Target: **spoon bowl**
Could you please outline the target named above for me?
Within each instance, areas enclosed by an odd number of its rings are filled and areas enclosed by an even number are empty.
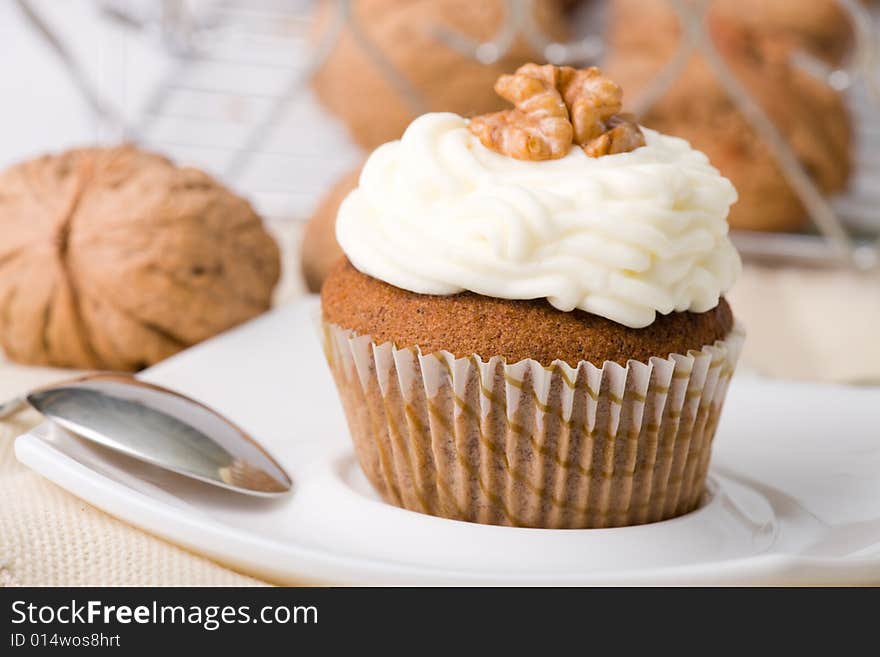
[[[25,395],[24,400],[42,414],[80,437],[164,469],[214,485],[249,495],[274,496],[286,493],[292,488],[291,479],[273,457],[242,429],[212,409],[182,394],[123,374],[99,373],[40,388]],[[12,402],[1,407],[10,412],[18,405]]]

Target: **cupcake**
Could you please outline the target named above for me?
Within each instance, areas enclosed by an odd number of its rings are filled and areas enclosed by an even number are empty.
[[[723,296],[740,272],[740,259],[727,237],[727,214],[737,195],[732,185],[684,140],[641,128],[620,112],[622,91],[596,69],[527,65],[499,79],[494,89],[515,108],[469,120],[450,113],[425,114],[412,122],[401,139],[379,146],[367,160],[356,188],[343,201],[337,219],[337,238],[346,256],[329,275],[322,289],[322,325],[325,350],[345,411],[359,462],[373,486],[390,504],[446,518],[491,524],[546,528],[612,527],[659,521],[695,510],[702,499],[712,440],[743,337]]]

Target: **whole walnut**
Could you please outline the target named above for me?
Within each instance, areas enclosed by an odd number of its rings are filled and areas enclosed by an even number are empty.
[[[164,157],[129,146],[75,150],[20,163],[0,173],[0,342],[8,357],[24,363],[88,369],[139,370],[269,309],[272,291],[279,277],[280,261],[277,246],[250,205],[203,172],[193,168],[178,167]]]
[[[517,35],[505,56],[493,64],[483,64],[451,47],[437,33],[441,29],[461,35],[478,42],[493,39],[503,25],[507,3],[500,0],[352,0],[352,16],[358,29],[344,28],[330,55],[313,77],[312,85],[323,105],[346,123],[354,140],[363,147],[370,148],[400,137],[404,129],[419,113],[374,58],[373,48],[420,97],[424,104],[420,111],[447,111],[472,116],[503,109],[508,105],[493,92],[493,84],[501,74],[511,72],[527,62],[542,60],[542,55],[534,50],[521,35]],[[564,13],[559,3],[542,0],[533,3],[535,24],[549,39],[565,41],[568,35]],[[319,4],[315,29],[316,35],[325,33],[338,11],[338,3],[325,0]]]

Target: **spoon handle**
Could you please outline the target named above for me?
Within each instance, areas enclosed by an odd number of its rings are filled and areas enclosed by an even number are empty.
[[[18,397],[4,402],[0,403],[0,421],[14,415],[29,405],[23,397]]]

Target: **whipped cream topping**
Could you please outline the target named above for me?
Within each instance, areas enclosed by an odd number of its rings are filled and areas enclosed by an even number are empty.
[[[653,323],[657,313],[710,311],[733,283],[741,269],[739,257],[728,237],[727,213],[738,197],[732,184],[710,165],[705,155],[691,148],[686,141],[643,128],[647,145],[630,152],[591,158],[577,147],[558,160],[520,161],[487,149],[467,130],[467,120],[453,113],[430,113],[415,119],[401,139],[376,148],[364,166],[358,186],[344,201],[337,217],[337,241],[358,270],[398,287],[422,294],[448,295],[467,290],[486,296],[510,299],[545,298],[560,311],[580,309],[637,329]]]

